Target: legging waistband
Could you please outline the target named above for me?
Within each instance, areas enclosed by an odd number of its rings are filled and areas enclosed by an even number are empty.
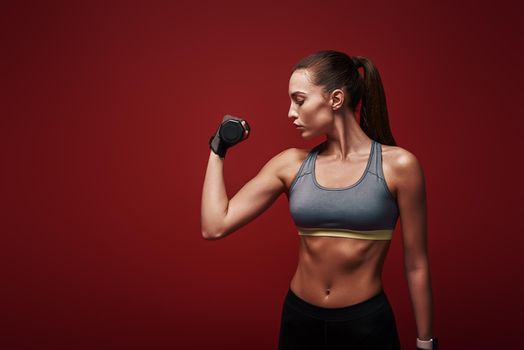
[[[342,307],[330,308],[326,308],[312,304],[304,300],[297,295],[289,288],[285,300],[286,303],[298,311],[310,316],[326,320],[354,320],[368,315],[383,308],[389,306],[389,302],[383,289],[381,289],[379,293],[368,299],[352,305]]]

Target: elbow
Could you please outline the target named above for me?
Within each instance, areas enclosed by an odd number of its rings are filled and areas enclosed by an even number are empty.
[[[220,238],[220,234],[216,233],[209,233],[202,231],[202,238],[206,240],[207,241],[212,241],[216,240]]]
[[[417,274],[418,273],[427,273],[429,270],[429,266],[427,262],[428,261],[420,261],[422,262],[412,263],[407,263],[405,266],[405,272],[406,274],[413,273]]]
[[[215,240],[220,239],[222,235],[217,231],[212,231],[202,230],[202,238],[206,240]]]
[[[223,230],[222,231],[221,225],[214,223],[205,222],[202,219],[201,224],[201,231],[203,239],[208,240],[216,240],[221,238]]]

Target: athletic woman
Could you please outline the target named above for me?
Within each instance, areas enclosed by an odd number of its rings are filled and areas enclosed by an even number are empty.
[[[341,52],[326,50],[314,53],[300,60],[293,68],[289,83],[290,109],[287,115],[305,140],[325,134],[325,140],[310,149],[289,148],[276,155],[265,164],[256,176],[244,185],[231,199],[227,198],[223,176],[223,163],[226,149],[235,144],[226,142],[218,131],[210,141],[211,148],[202,195],[202,234],[205,239],[221,239],[248,223],[265,211],[282,193],[286,194],[300,240],[298,265],[283,303],[278,344],[279,350],[300,349],[401,349],[394,313],[381,283],[381,273],[397,220],[401,220],[405,271],[417,327],[416,349],[437,349],[438,342],[432,331],[432,294],[427,245],[426,200],[424,175],[421,165],[414,154],[396,145],[389,126],[385,95],[379,73],[370,59],[362,56],[351,57]],[[242,127],[238,143],[248,138],[249,126],[246,121],[237,118]]]

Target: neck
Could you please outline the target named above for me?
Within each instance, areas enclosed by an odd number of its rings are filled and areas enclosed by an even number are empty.
[[[327,138],[324,142],[323,150],[323,154],[330,155],[337,159],[346,159],[357,154],[367,154],[371,146],[372,140],[365,134],[356,120],[355,115],[351,112],[347,112],[344,114],[339,114],[335,115],[332,130],[326,134]]]

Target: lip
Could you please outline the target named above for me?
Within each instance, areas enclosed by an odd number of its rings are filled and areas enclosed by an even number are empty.
[[[301,125],[295,124],[293,123],[294,126],[298,128],[303,128],[303,126]]]

